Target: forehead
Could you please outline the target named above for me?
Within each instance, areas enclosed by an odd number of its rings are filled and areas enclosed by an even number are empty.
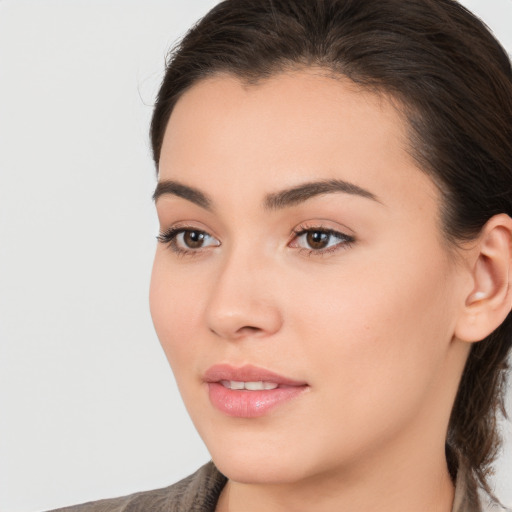
[[[171,143],[176,134],[198,137],[204,136],[204,140],[212,140],[212,127],[221,138],[225,127],[227,131],[234,126],[246,128],[236,142],[240,145],[240,139],[247,143],[240,146],[245,147],[252,141],[278,144],[281,148],[284,143],[306,138],[313,144],[317,144],[321,138],[330,143],[329,133],[341,143],[343,139],[372,136],[373,142],[382,141],[388,149],[390,137],[402,147],[407,147],[406,137],[407,123],[391,99],[382,93],[371,92],[358,86],[349,79],[315,68],[282,73],[250,85],[233,75],[221,74],[199,81],[183,94],[175,106],[166,131],[164,142]],[[275,131],[281,129],[287,130],[277,137]],[[331,130],[336,124],[336,131]]]
[[[256,191],[267,192],[295,185],[300,182],[321,179],[344,179],[370,190],[379,198],[391,194],[395,199],[410,193],[411,187],[419,187],[429,198],[436,197],[435,185],[419,168],[408,152],[407,123],[395,104],[387,96],[362,89],[346,78],[329,76],[321,70],[309,69],[285,73],[249,85],[230,75],[218,75],[198,82],[185,93],[176,104],[165,133],[160,162],[160,179],[179,179],[191,185],[206,186],[212,194],[254,195]]]

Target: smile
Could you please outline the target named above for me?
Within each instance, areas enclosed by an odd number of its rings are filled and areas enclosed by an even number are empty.
[[[248,382],[238,381],[229,381],[223,380],[219,382],[226,388],[234,390],[247,390],[252,391],[271,390],[277,388],[278,384],[273,382],[257,381]]]
[[[310,387],[304,382],[290,379],[264,369],[249,365],[237,368],[229,365],[215,365],[205,372],[204,380],[208,387],[209,400],[216,409],[228,416],[242,418],[254,418],[266,415],[276,408],[299,396]]]

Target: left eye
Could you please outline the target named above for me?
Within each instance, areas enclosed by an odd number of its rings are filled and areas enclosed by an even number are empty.
[[[341,245],[348,244],[354,241],[353,237],[332,230],[320,229],[308,229],[297,232],[295,238],[290,246],[305,249],[312,251],[318,251],[329,250]]]

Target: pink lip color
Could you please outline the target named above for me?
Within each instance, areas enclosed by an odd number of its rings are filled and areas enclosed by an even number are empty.
[[[210,401],[219,410],[229,416],[244,418],[253,418],[263,416],[276,407],[292,399],[304,392],[308,386],[305,382],[296,381],[279,375],[264,369],[249,365],[238,368],[227,365],[215,365],[207,370],[204,376],[204,381],[208,384]],[[256,382],[260,381],[276,383],[278,387],[271,390],[259,390],[255,391],[243,390],[232,390],[224,386],[220,381],[233,381]]]

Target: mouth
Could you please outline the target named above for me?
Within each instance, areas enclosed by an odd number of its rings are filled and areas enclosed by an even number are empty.
[[[226,388],[233,390],[242,390],[255,391],[270,390],[275,389],[279,386],[276,382],[256,381],[251,381],[247,382],[241,381],[233,381],[223,380],[219,382]]]
[[[278,407],[301,395],[309,387],[306,382],[288,378],[267,370],[250,365],[236,368],[229,365],[215,365],[206,371],[203,378],[208,387],[210,401],[215,408],[228,416],[243,418],[254,418],[266,415]]]

